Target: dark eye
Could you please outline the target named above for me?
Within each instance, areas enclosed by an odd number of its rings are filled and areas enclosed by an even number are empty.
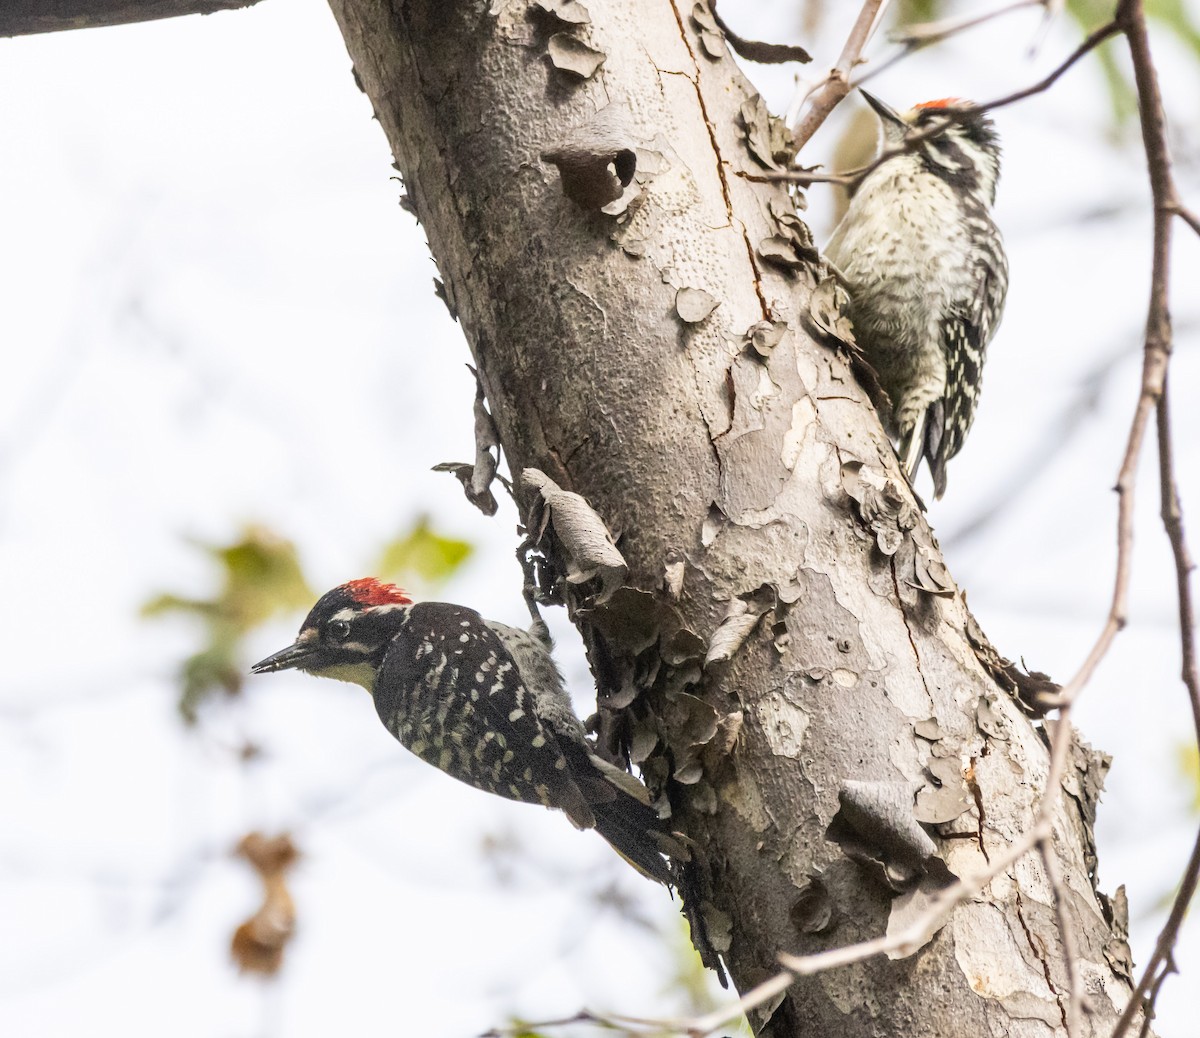
[[[348,622],[341,620],[333,620],[327,624],[326,631],[330,640],[337,642],[343,641],[350,635],[350,626]]]

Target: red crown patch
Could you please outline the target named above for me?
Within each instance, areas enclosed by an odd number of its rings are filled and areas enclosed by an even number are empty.
[[[964,99],[955,97],[947,97],[945,98],[932,100],[917,104],[915,107],[924,110],[929,110],[964,107],[972,107],[972,103]]]
[[[362,606],[375,606],[391,604],[411,604],[411,600],[402,589],[392,584],[381,582],[377,578],[369,577],[355,580],[346,583],[341,587],[355,603]]]

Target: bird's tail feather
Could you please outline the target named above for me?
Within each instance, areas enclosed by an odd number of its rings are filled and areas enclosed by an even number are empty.
[[[652,808],[626,796],[620,796],[610,801],[591,804],[596,820],[596,831],[628,862],[646,876],[666,885],[672,885],[674,881],[671,866],[663,855],[668,855],[675,861],[685,861],[689,855],[686,845],[680,837],[669,832]]]
[[[589,751],[586,758],[571,761],[573,777],[595,820],[595,828],[627,861],[645,875],[663,884],[673,884],[672,870],[664,855],[680,862],[687,860],[689,853],[685,839],[671,831],[651,802],[650,792],[639,780]]]
[[[946,490],[946,464],[948,457],[945,430],[944,401],[938,399],[925,411],[920,414],[914,425],[901,440],[899,454],[906,477],[911,485],[915,484],[916,473],[922,459],[926,460],[935,485],[935,497],[940,499]]]

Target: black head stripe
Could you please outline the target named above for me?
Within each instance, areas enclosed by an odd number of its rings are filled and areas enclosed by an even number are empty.
[[[378,666],[392,638],[403,623],[407,607],[365,606],[358,602],[345,587],[338,587],[324,594],[314,606],[303,623],[301,631],[314,630],[320,645],[321,661],[329,665],[368,661]],[[335,619],[348,625],[349,632],[340,637],[334,637],[330,631],[330,625]]]
[[[312,627],[320,629],[339,612],[349,609],[357,610],[361,608],[353,599],[348,591],[343,587],[337,587],[324,594],[311,609],[302,626],[302,630]]]

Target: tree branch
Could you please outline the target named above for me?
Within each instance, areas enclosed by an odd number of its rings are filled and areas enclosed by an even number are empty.
[[[1080,59],[1121,30],[1118,20],[1114,19],[1096,29],[1086,37],[1071,55],[1044,78],[1031,86],[1016,92],[977,106],[972,106],[962,110],[964,115],[974,109],[994,110],[1011,104],[1047,90],[1053,84]],[[947,108],[947,113],[955,110]]]
[[[871,162],[854,170],[841,173],[822,173],[812,170],[773,172],[762,174],[739,173],[743,178],[757,182],[776,182],[783,181],[807,186],[814,183],[830,183],[853,187],[888,160],[911,149],[917,144],[938,135],[954,122],[963,120],[979,112],[1003,107],[1047,90],[1069,69],[1089,52],[1121,30],[1115,20],[1092,32],[1065,60],[1043,79],[1030,86],[1016,92],[978,105],[948,106],[938,111],[941,117],[919,131],[910,131],[901,141],[883,148]],[[1177,202],[1173,202],[1174,210],[1183,216],[1184,212]],[[850,88],[846,87],[841,96]]]
[[[256,4],[260,0],[43,0],[35,4],[20,4],[0,8],[0,36],[13,36],[134,23],[195,14],[211,14],[219,11],[245,8]]]
[[[1169,309],[1169,265],[1173,215],[1180,215],[1192,226],[1178,204],[1165,132],[1165,118],[1141,0],[1122,0],[1115,17],[1128,41],[1138,97],[1142,133],[1154,203],[1154,240],[1151,292],[1147,318],[1142,389],[1137,414],[1147,416],[1151,405],[1156,407],[1163,523],[1173,552],[1177,580],[1182,654],[1182,679],[1188,691],[1200,745],[1200,681],[1197,671],[1194,631],[1195,617],[1189,579],[1192,565],[1185,538],[1182,513],[1176,488],[1167,385],[1172,336]],[[1172,968],[1172,953],[1184,916],[1200,879],[1200,837],[1199,833],[1170,914],[1143,973],[1111,1037],[1119,1038],[1127,1032],[1139,1008],[1149,1013],[1153,1005],[1144,1001],[1147,990],[1153,982],[1155,999],[1167,972]]]
[[[881,63],[873,67],[852,85],[856,88],[881,74],[912,54],[990,21],[1026,7],[1039,6],[1047,11],[1042,23],[1047,23],[1054,0],[1017,0],[982,14],[913,25],[906,30],[890,34],[890,41],[899,44],[902,49]]]
[[[861,54],[889,0],[864,0],[860,13],[847,39],[837,63],[823,82],[810,97],[808,111],[793,132],[794,149],[799,152],[824,121],[833,109],[850,91],[850,75],[853,69],[861,60]]]
[[[1176,200],[1171,206],[1173,213],[1181,219],[1198,235],[1200,235],[1200,219],[1197,215]]]
[[[1029,7],[1047,7],[1047,0],[1015,0],[1002,6],[979,14],[911,25],[890,35],[890,40],[910,50],[915,50],[946,39],[1018,10]]]

